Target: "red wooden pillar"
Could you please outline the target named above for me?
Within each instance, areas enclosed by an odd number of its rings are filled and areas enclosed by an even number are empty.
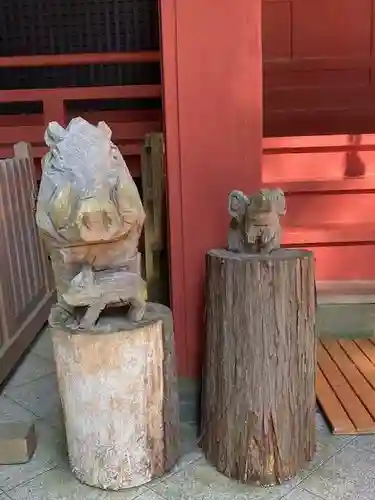
[[[203,308],[205,252],[212,247],[225,245],[229,218],[227,214],[227,196],[233,188],[251,191],[259,187],[261,182],[262,102],[261,4],[261,0],[237,0],[232,4],[226,0],[160,0],[165,123],[170,233],[172,301],[180,375],[194,377],[200,375],[201,357],[203,342]]]

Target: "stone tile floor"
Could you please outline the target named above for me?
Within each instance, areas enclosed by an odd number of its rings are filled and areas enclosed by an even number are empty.
[[[51,341],[47,330],[40,337],[0,395],[0,421],[15,420],[35,420],[38,436],[38,448],[32,460],[27,464],[19,466],[0,466],[0,500],[134,500],[278,500],[282,498],[286,500],[371,500],[375,498],[375,436],[349,437],[335,437],[331,435],[322,417],[317,412],[318,449],[314,460],[291,482],[279,487],[265,489],[241,485],[224,477],[206,462],[196,443],[196,433],[193,421],[194,412],[182,395],[182,414],[181,433],[183,457],[170,474],[141,488],[120,492],[106,492],[81,485],[71,474],[68,466],[60,406],[57,391]]]

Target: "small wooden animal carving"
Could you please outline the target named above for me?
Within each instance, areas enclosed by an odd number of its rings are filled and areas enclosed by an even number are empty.
[[[286,206],[284,192],[280,189],[263,189],[251,196],[246,196],[242,191],[234,191],[230,193],[228,207],[232,220],[230,226],[228,237],[228,249],[233,252],[254,253],[268,253],[276,249],[280,248],[281,230],[279,216],[286,214]]]
[[[115,305],[130,304],[128,315],[129,321],[139,321],[143,319],[146,305],[147,295],[147,286],[144,280],[136,273],[130,273],[127,269],[126,271],[112,270],[93,272],[90,267],[85,267],[71,282],[70,287],[67,292],[63,294],[63,299],[68,306],[77,307],[88,307],[85,314],[78,325],[78,329],[85,330],[92,330],[94,327],[101,313],[107,305]]]

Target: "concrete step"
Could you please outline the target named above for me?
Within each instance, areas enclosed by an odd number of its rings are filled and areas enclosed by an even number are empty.
[[[317,318],[317,329],[319,336],[345,337],[346,338],[371,337],[375,336],[375,304],[324,304],[318,305]]]
[[[373,337],[375,334],[375,281],[343,281],[341,282],[318,282],[317,287],[318,297],[317,328],[320,336],[326,336],[352,338],[365,337]]]
[[[317,282],[318,304],[375,304],[375,281],[356,281],[327,281]]]

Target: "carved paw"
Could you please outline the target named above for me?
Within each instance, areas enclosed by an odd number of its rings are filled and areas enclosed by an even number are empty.
[[[78,330],[90,330],[94,328],[98,320],[101,313],[105,307],[106,303],[103,298],[101,298],[90,305],[87,309],[84,315],[79,324]]]
[[[259,228],[256,226],[254,226],[249,228],[246,235],[247,243],[254,246],[259,236]]]
[[[89,321],[84,318],[78,323],[77,321],[77,324],[75,328],[73,328],[79,331],[87,331],[91,330],[95,327],[96,321]]]
[[[137,322],[142,320],[144,316],[145,310],[145,308],[140,309],[138,308],[132,308],[129,310],[128,317],[131,322]]]
[[[265,227],[262,232],[261,237],[261,243],[260,248],[262,253],[268,253],[276,248],[276,244],[275,246],[276,241],[275,239],[276,233],[273,227]]]
[[[272,240],[274,239],[275,233],[274,229],[271,227],[265,227],[262,232],[261,238],[263,245],[269,245]]]

